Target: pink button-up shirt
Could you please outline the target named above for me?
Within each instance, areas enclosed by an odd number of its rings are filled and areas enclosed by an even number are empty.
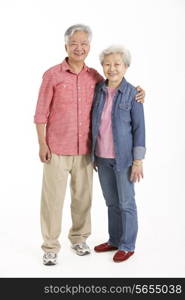
[[[97,140],[96,148],[95,152],[97,156],[105,158],[115,158],[114,145],[113,141],[112,128],[112,116],[111,116],[113,101],[116,90],[117,89],[113,88],[107,87],[107,95],[106,97],[104,106],[101,117],[101,121],[98,135]]]
[[[46,71],[43,76],[43,80],[40,88],[34,119],[35,123],[46,123],[46,141],[51,151],[52,152],[61,155],[81,155],[90,153],[91,149],[91,122],[90,117],[95,85],[104,78],[94,69],[90,68],[85,65],[81,72],[77,74],[71,71],[66,58],[62,63],[55,66]]]

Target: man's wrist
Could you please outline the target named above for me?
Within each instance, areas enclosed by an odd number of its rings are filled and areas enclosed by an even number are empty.
[[[47,145],[45,140],[41,140],[41,142],[39,139],[39,145],[42,146],[46,146]]]

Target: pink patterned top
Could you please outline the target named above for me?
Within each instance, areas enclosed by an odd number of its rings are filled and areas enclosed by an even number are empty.
[[[112,120],[111,116],[113,101],[116,90],[117,89],[113,88],[107,87],[107,94],[102,114],[98,137],[97,140],[96,148],[95,152],[97,156],[105,158],[115,158],[114,145],[113,141],[112,128]]]
[[[66,58],[62,63],[55,66],[46,71],[43,76],[43,80],[40,89],[35,113],[34,120],[35,123],[46,123],[46,140],[51,152],[61,155],[79,155],[91,153],[91,110],[93,99],[95,85],[104,79],[95,69],[87,67],[85,64],[83,70],[78,74],[72,72]]]

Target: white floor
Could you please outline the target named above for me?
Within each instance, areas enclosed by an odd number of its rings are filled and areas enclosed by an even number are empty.
[[[181,246],[180,237],[171,238],[178,247],[170,245],[170,234],[162,237],[161,233],[165,234],[164,230],[157,226],[154,229],[152,225],[148,224],[146,228],[152,231],[151,235],[144,232],[144,226],[140,231],[138,238],[137,248],[134,256],[125,262],[117,264],[112,261],[113,253],[104,253],[98,254],[93,251],[90,255],[81,257],[74,254],[66,238],[63,238],[63,243],[61,251],[59,255],[59,262],[57,266],[47,267],[42,265],[42,254],[39,248],[39,240],[38,236],[24,236],[21,243],[21,236],[5,235],[1,244],[2,255],[1,266],[1,277],[184,277],[185,273],[184,247]],[[105,240],[102,235],[95,235],[88,239],[92,249],[94,245]]]
[[[57,266],[48,267],[42,265],[42,250],[39,248],[42,241],[40,232],[39,215],[39,200],[38,194],[40,190],[40,181],[34,192],[27,195],[27,199],[23,199],[23,194],[21,200],[12,201],[9,205],[9,213],[3,213],[1,209],[1,224],[0,228],[1,238],[1,256],[0,277],[185,277],[185,247],[183,210],[176,206],[171,206],[170,202],[166,210],[165,201],[160,202],[154,199],[158,192],[156,188],[152,193],[145,188],[147,184],[147,179],[141,184],[136,186],[136,193],[138,209],[139,225],[139,230],[136,247],[135,255],[125,262],[121,263],[114,263],[112,260],[113,253],[96,253],[92,250],[95,245],[106,241],[107,237],[107,214],[106,209],[98,182],[96,173],[94,179],[94,193],[92,211],[92,233],[88,240],[89,245],[93,252],[89,255],[81,257],[76,255],[71,248],[67,236],[71,224],[70,215],[70,204],[69,189],[68,187],[64,211],[63,224],[62,233],[60,239],[62,247],[59,256],[59,262]],[[16,189],[20,190],[20,186],[17,184],[13,191],[16,193]],[[33,196],[38,199],[34,200]],[[10,188],[7,192],[11,192]]]

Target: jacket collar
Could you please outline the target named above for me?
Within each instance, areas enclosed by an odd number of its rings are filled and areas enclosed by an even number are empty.
[[[119,92],[123,93],[125,88],[127,84],[127,82],[125,78],[123,76],[123,78],[118,88],[117,87],[118,91],[121,91]],[[100,88],[101,89],[106,92],[107,87],[108,83],[108,82],[107,78],[102,84]]]

